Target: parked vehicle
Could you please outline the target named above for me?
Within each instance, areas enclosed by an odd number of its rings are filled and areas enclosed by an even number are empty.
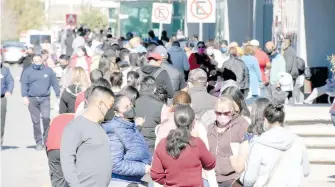
[[[26,54],[26,52],[27,48],[23,42],[6,42],[2,47],[3,57],[3,61],[9,63],[17,63],[20,58]]]

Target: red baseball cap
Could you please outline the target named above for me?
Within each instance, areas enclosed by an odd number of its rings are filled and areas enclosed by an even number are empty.
[[[148,59],[161,60],[162,60],[162,58],[160,54],[156,53],[149,53],[147,57]]]

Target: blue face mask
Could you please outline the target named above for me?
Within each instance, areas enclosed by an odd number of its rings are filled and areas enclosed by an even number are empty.
[[[227,48],[225,47],[224,47],[219,50],[223,53],[226,53],[227,52]]]
[[[33,66],[33,69],[37,70],[41,70],[43,66],[42,64],[38,65],[37,64],[33,64],[32,68]]]

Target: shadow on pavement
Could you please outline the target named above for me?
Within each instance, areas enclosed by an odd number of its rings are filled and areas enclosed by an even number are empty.
[[[33,146],[28,146],[25,148],[32,149],[36,149],[36,145],[31,145]]]
[[[10,149],[16,149],[20,147],[17,146],[1,146],[1,149],[2,151]]]

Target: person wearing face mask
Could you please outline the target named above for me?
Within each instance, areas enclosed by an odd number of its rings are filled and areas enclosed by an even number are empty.
[[[223,63],[227,61],[229,58],[228,43],[228,41],[226,40],[222,40],[220,43],[220,49],[222,61],[219,63],[218,67],[222,67]]]
[[[104,120],[106,114],[113,105],[114,103],[114,93],[108,88],[100,86],[94,87],[92,92],[88,99],[87,107],[83,114],[77,117],[68,124],[65,127],[62,134],[60,150],[60,160],[64,177],[70,187],[86,187],[93,186],[106,187],[109,185],[112,172],[112,166],[109,141],[108,137],[105,132],[100,123]]]
[[[91,69],[92,62],[91,57],[88,56],[85,46],[82,46],[77,48],[76,53],[72,59],[70,65],[71,68],[78,67],[82,67],[87,73],[88,74],[90,73]]]
[[[58,99],[60,95],[60,90],[56,75],[53,70],[49,67],[43,65],[41,56],[35,55],[33,58],[33,64],[24,71],[21,78],[21,92],[23,99],[24,104],[27,105],[30,113],[34,128],[34,137],[37,145],[36,149],[41,151],[44,147],[43,142],[43,138],[49,126],[50,120],[50,87],[52,86]],[[40,126],[41,116],[43,123],[43,137]]]
[[[264,122],[262,126],[264,132],[250,144],[249,155],[246,165],[246,168],[240,179],[244,187],[275,186],[304,186],[304,177],[307,177],[310,173],[310,164],[308,158],[306,146],[304,144],[302,139],[298,136],[294,134],[288,129],[284,128],[285,113],[283,105],[276,105],[271,103],[264,109]]]
[[[2,147],[5,127],[6,118],[7,104],[7,98],[10,97],[14,87],[14,81],[10,71],[8,67],[3,66],[2,55],[2,53],[0,53],[0,61],[1,71],[0,75],[1,79],[1,145]]]
[[[72,68],[69,67],[69,63],[70,57],[66,55],[62,54],[59,58],[59,66],[61,69],[60,82],[61,90],[63,90],[67,87],[71,85],[72,77]]]
[[[271,60],[270,79],[270,84],[273,86],[277,84],[279,79],[279,74],[282,73],[286,73],[286,63],[284,57],[280,54],[278,52],[275,47],[274,43],[270,41],[271,42],[267,42],[265,48],[266,48],[265,52],[269,55]]]
[[[209,66],[211,62],[209,56],[205,53],[206,49],[206,47],[205,43],[201,41],[202,42],[198,42],[197,47],[197,52],[190,55],[192,56],[189,57],[190,69],[191,70],[196,69],[202,67],[207,67]]]
[[[230,187],[233,182],[238,176],[234,169],[230,163],[229,157],[233,155],[233,151],[234,147],[231,146],[231,143],[242,143],[243,137],[247,130],[248,126],[248,122],[242,116],[238,114],[238,109],[232,98],[229,96],[221,96],[217,101],[214,109],[216,117],[216,121],[208,127],[208,134],[209,149],[212,154],[216,156],[216,166],[215,171],[218,184],[219,187]]]
[[[103,127],[107,134],[109,138],[110,144],[110,153],[112,157],[112,176],[111,182],[109,186],[122,186],[126,187],[130,183],[137,183],[141,186],[146,184],[140,179],[147,173],[149,173],[151,167],[152,155],[146,142],[142,134],[137,130],[136,125],[137,125],[134,121],[136,115],[134,107],[130,99],[122,95],[118,95],[115,99],[113,109],[115,113],[115,117],[111,120],[103,124]]]

